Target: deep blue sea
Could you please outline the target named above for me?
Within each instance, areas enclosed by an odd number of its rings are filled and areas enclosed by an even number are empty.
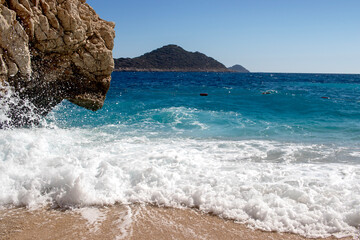
[[[111,84],[104,107],[97,112],[91,112],[64,101],[51,112],[39,127],[0,130],[0,206],[34,206],[48,204],[63,206],[81,207],[90,205],[148,203],[174,207],[195,207],[203,211],[239,221],[264,230],[294,232],[305,236],[354,235],[360,229],[360,75],[320,74],[240,73],[188,73],[114,72]]]

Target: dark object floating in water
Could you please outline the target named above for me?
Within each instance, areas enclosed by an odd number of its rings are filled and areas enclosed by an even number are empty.
[[[330,97],[322,97],[320,98],[326,99],[330,99]]]
[[[200,96],[208,96],[208,94],[206,93],[200,93]]]
[[[264,95],[271,94],[271,92],[267,91],[262,93]]]

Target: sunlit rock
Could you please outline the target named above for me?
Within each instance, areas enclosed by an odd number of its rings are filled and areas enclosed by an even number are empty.
[[[102,107],[110,85],[111,75],[114,65],[112,54],[115,34],[114,29],[114,23],[102,20],[91,7],[82,0],[0,0],[0,81],[8,83],[19,97],[30,101],[38,110],[39,114],[44,115],[50,111],[55,105],[65,99],[88,109],[97,110]]]

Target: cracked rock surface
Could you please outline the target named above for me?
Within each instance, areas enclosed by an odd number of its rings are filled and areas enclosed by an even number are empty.
[[[114,29],[114,23],[100,19],[94,10],[83,0],[0,0],[0,82],[10,85],[21,98],[30,100],[38,109],[40,114],[45,115],[57,104],[66,99],[78,105],[91,110],[97,110],[101,108],[110,85],[111,75],[114,65],[112,54],[115,34]]]

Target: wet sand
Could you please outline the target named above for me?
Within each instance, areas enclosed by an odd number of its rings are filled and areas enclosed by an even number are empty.
[[[159,240],[166,239],[238,239],[255,240],[274,239],[298,240],[306,238],[297,235],[286,233],[266,232],[249,228],[245,225],[190,209],[158,208],[160,207],[138,205],[126,206],[114,205],[116,206],[98,208],[94,207],[70,210],[55,209],[47,208],[32,210],[20,208],[0,210],[0,239],[4,240],[47,239],[134,239],[155,239]],[[344,239],[348,240],[356,238],[349,237]],[[334,236],[326,239],[336,239]]]

